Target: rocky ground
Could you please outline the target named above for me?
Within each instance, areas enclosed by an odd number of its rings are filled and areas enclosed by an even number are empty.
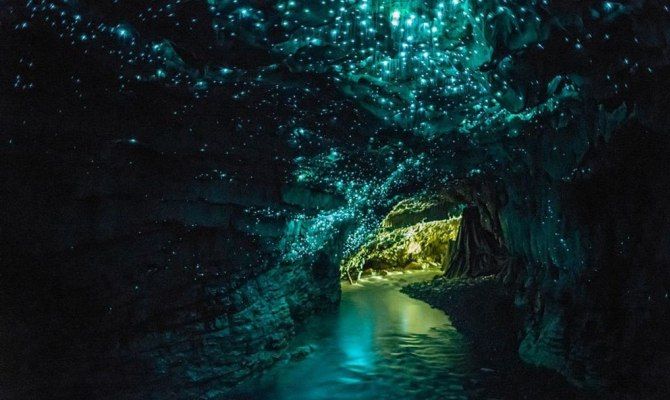
[[[476,278],[457,278],[447,279],[439,275],[432,280],[406,285],[401,291],[411,296],[424,301],[448,314],[453,324],[470,341],[474,355],[485,367],[475,373],[465,385],[472,399],[485,399],[490,393],[503,394],[505,399],[595,399],[595,395],[571,387],[563,377],[556,373],[545,369],[532,367],[524,364],[518,356],[517,349],[519,341],[516,333],[520,325],[513,303],[513,296],[495,276],[488,276]]]

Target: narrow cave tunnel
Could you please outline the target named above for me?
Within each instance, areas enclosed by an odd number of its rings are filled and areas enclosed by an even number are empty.
[[[439,399],[666,399],[670,394],[670,297],[670,117],[670,7],[665,1],[473,0],[158,0],[154,1],[10,0],[0,6],[0,359],[0,398],[7,399]]]
[[[396,204],[382,220],[378,229],[370,239],[352,254],[342,260],[340,268],[347,280],[352,284],[363,276],[376,275],[384,276],[393,271],[431,270],[444,271],[448,269],[461,224],[461,205],[454,204],[443,198],[433,196],[433,198],[413,199],[406,199]]]

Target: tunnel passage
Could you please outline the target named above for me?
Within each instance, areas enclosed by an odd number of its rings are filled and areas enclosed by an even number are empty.
[[[15,352],[1,361],[3,396],[10,382],[31,399],[55,392],[67,398],[119,398],[113,387],[130,386],[126,381],[170,381],[160,388],[181,398],[203,398],[211,386],[217,390],[273,366],[304,317],[338,304],[341,278],[387,268],[432,265],[454,275],[477,275],[487,267],[505,268],[507,251],[518,262],[511,287],[523,318],[521,355],[526,362],[556,370],[580,384],[641,381],[650,388],[667,375],[668,357],[648,365],[667,345],[670,285],[667,153],[670,9],[660,0],[630,2],[369,0],[350,2],[217,0],[148,5],[142,3],[70,1],[8,3],[0,15],[3,68],[0,74],[3,136],[0,147],[2,273],[3,343]],[[375,266],[367,250],[368,233],[381,231],[393,240],[395,229],[379,227],[379,217],[403,196],[489,173],[510,197],[504,210],[483,186],[473,185],[458,203],[476,208],[477,213],[462,212],[460,225],[429,261],[415,225],[428,228],[449,217],[426,217],[401,227],[402,258]],[[340,271],[341,248],[353,257],[352,266]]]
[[[390,271],[419,270],[442,270],[447,277],[476,277],[495,274],[501,271],[506,261],[506,251],[482,218],[478,207],[454,201],[450,196],[434,196],[409,198],[397,203],[382,221],[376,233],[352,255],[344,259],[341,264],[342,277],[352,282],[363,276],[374,275],[385,275]]]

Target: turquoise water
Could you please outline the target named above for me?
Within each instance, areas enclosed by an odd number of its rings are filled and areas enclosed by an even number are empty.
[[[410,282],[430,279],[435,273],[429,272],[415,272],[410,274],[398,274],[383,278],[370,278],[355,285],[343,284],[342,300],[338,310],[311,318],[291,345],[293,351],[302,349],[304,358],[279,364],[265,374],[242,385],[235,397],[242,399],[302,400],[337,399],[467,399],[462,385],[473,365],[466,341],[455,329],[445,313],[400,293],[399,288]]]

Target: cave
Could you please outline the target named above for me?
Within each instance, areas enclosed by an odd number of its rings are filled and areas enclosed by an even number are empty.
[[[595,0],[158,0],[154,1],[10,0],[0,6],[0,397],[4,399],[258,399],[667,399],[670,393],[670,213],[670,97],[670,6],[662,0],[609,1]]]

